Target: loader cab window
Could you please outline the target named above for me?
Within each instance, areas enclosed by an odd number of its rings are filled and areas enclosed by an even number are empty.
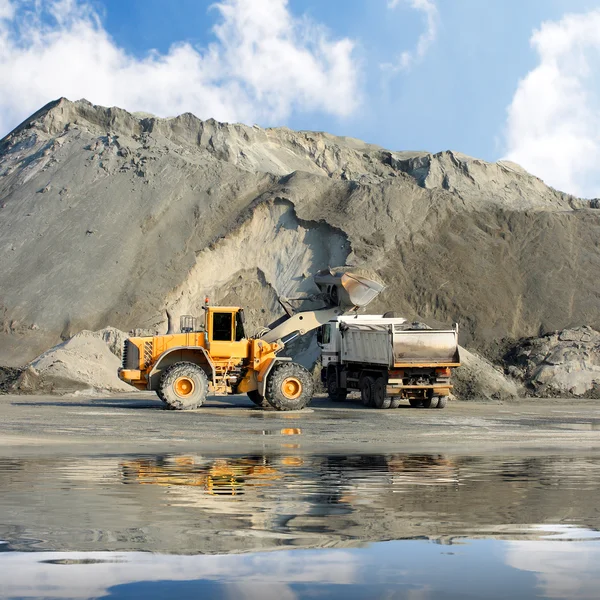
[[[215,341],[232,341],[233,314],[229,312],[218,313],[220,312],[213,312],[213,320],[212,339]]]
[[[236,314],[236,324],[235,337],[235,341],[240,341],[245,339],[244,324],[244,317],[243,310],[239,310]]]

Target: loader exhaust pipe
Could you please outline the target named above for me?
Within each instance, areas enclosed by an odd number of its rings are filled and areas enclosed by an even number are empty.
[[[313,279],[329,306],[334,307],[340,307],[344,313],[367,305],[381,293],[385,287],[384,285],[375,281],[348,271],[336,270],[329,269],[317,273]]]

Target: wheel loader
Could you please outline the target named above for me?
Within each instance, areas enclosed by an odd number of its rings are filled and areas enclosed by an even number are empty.
[[[321,305],[318,309],[295,312],[290,302],[281,301],[286,314],[269,326],[259,336],[247,337],[244,328],[244,313],[242,307],[226,306],[211,306],[206,298],[204,327],[197,327],[197,319],[187,315],[181,318],[180,333],[143,337],[132,337],[125,340],[119,378],[141,390],[154,390],[168,408],[178,410],[196,409],[202,405],[208,394],[219,395],[246,393],[255,404],[264,408],[271,407],[283,411],[302,409],[311,401],[314,386],[311,373],[293,360],[279,355],[289,342],[323,325],[335,317],[354,311],[370,303],[385,287],[374,281],[343,270],[325,270],[312,277],[320,292],[309,298]]]

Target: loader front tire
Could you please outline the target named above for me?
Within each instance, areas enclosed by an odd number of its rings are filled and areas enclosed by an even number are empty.
[[[208,391],[208,380],[206,374],[198,365],[188,362],[180,362],[172,365],[165,370],[160,379],[158,394],[169,409],[176,410],[192,410],[201,406],[205,401]]]
[[[260,395],[257,389],[247,392],[249,399],[257,406],[263,408],[267,408],[271,406],[267,401],[264,396]]]
[[[312,376],[309,371],[297,363],[288,362],[275,366],[268,379],[265,391],[265,398],[270,405],[274,408],[281,411],[300,410],[309,404],[312,398],[314,387]]]

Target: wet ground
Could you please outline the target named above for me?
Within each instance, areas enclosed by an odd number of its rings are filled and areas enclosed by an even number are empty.
[[[597,567],[600,557],[600,407],[592,402],[530,401],[517,405],[452,404],[445,410],[406,409],[380,411],[315,399],[312,412],[286,414],[254,410],[244,398],[216,402],[194,413],[166,413],[153,398],[65,398],[0,396],[0,597],[113,598],[223,597],[228,598],[599,598],[600,578]]]

